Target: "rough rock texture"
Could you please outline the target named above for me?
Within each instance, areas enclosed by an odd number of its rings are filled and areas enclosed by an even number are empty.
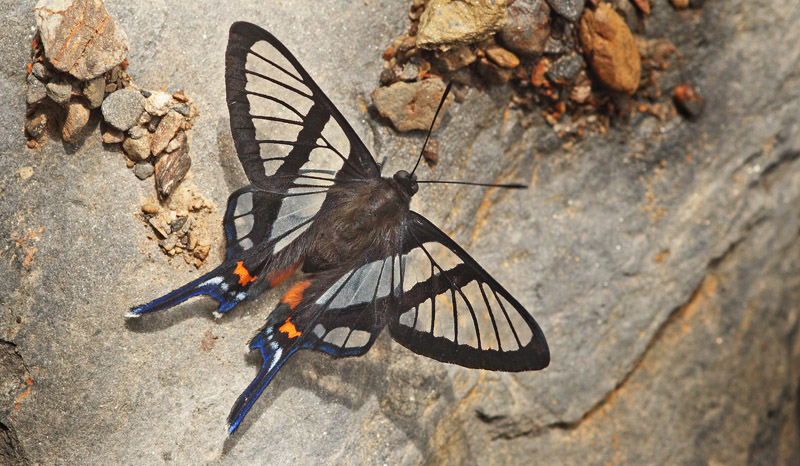
[[[417,36],[416,45],[422,48],[433,48],[440,47],[445,48],[472,43],[484,39],[502,28],[506,21],[507,13],[505,0],[430,0],[420,18]]]
[[[81,81],[86,81],[101,75],[124,60],[128,52],[128,41],[124,31],[116,26],[116,22],[108,14],[101,0],[40,0],[36,5],[35,19],[45,50],[46,57],[56,69],[69,73]]]
[[[450,233],[536,316],[550,341],[553,358],[549,369],[531,374],[489,373],[449,366],[414,355],[383,335],[366,356],[337,361],[318,353],[299,354],[284,366],[234,438],[227,438],[223,425],[231,405],[258,369],[246,346],[285,289],[274,290],[218,320],[211,318],[214,302],[199,298],[163,314],[129,323],[122,317],[130,306],[145,302],[212,269],[224,256],[221,227],[200,271],[179,261],[169,264],[138,217],[142,200],[153,196],[153,184],[132,177],[119,154],[105,150],[96,131],[78,148],[49,143],[34,151],[24,148],[25,62],[29,59],[33,1],[0,0],[0,87],[6,107],[0,115],[0,340],[10,342],[31,383],[0,369],[0,387],[12,387],[0,411],[0,464],[29,460],[40,464],[439,464],[799,464],[798,428],[800,227],[800,14],[795,0],[707,2],[701,10],[678,12],[663,0],[655,1],[642,33],[647,37],[668,37],[682,54],[682,67],[662,73],[664,100],[672,87],[689,79],[706,101],[699,118],[662,121],[645,113],[565,147],[545,124],[507,109],[508,90],[472,91],[451,108],[437,133],[440,160],[434,171],[420,167],[421,178],[530,183],[528,191],[502,191],[450,185],[422,186],[412,206]],[[262,25],[287,44],[380,159],[387,156],[386,174],[411,167],[422,143],[420,133],[399,134],[362,110],[381,70],[383,49],[406,28],[406,2],[319,2],[312,11],[300,0],[279,3],[199,1],[190,12],[156,0],[130,0],[106,5],[132,39],[131,71],[143,87],[185,91],[195,97],[203,117],[193,129],[191,178],[203,195],[222,207],[231,191],[247,184],[233,150],[224,100],[224,52],[229,24],[243,17]]]

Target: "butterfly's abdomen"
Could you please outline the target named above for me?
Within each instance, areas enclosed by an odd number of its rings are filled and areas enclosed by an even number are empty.
[[[321,227],[315,232],[313,243],[306,256],[303,271],[310,272],[325,270],[348,263],[362,261],[375,254],[383,255],[396,243],[409,209],[409,202],[399,191],[392,180],[382,178],[362,183],[351,183],[341,190],[331,190],[332,201],[328,210],[324,213],[325,221],[315,222]]]

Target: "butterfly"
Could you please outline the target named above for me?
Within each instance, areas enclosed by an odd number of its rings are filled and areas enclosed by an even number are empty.
[[[231,26],[226,54],[226,96],[235,148],[250,184],[230,194],[223,222],[227,243],[226,258],[218,268],[150,303],[129,310],[129,318],[168,309],[196,295],[210,295],[220,303],[216,316],[298,274],[301,278],[289,288],[248,347],[260,351],[263,363],[254,380],[237,399],[226,422],[231,435],[285,361],[300,349],[318,350],[339,358],[365,354],[386,326],[394,340],[414,352],[434,359],[471,368],[507,371],[539,370],[549,365],[549,351],[543,332],[523,306],[455,242],[420,214],[410,210],[410,201],[419,188],[415,174],[400,170],[391,177],[382,177],[380,168],[356,133],[287,48],[266,30],[244,21]]]

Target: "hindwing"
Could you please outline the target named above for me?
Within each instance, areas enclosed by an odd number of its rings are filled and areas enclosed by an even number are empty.
[[[388,322],[393,339],[415,352],[438,360],[468,367],[494,370],[517,371],[542,369],[549,364],[549,352],[544,335],[537,323],[524,307],[455,242],[425,218],[413,211],[409,213],[403,248],[403,275],[400,279],[402,294],[398,310]]]

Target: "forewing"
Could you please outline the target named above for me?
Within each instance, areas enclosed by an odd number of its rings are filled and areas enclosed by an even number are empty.
[[[482,268],[455,242],[421,215],[410,212],[403,246],[402,293],[399,310],[389,321],[390,331],[395,340],[415,352],[438,360],[468,367],[494,370],[517,371],[542,369],[549,364],[549,350],[544,336],[538,324],[522,305]]]
[[[378,167],[362,142],[341,114],[320,89],[287,48],[268,32],[250,23],[238,22],[231,26],[226,57],[226,88],[232,133],[239,158],[251,183],[261,188],[280,193],[287,193],[295,186],[329,186],[332,179],[354,179],[380,176]]]

